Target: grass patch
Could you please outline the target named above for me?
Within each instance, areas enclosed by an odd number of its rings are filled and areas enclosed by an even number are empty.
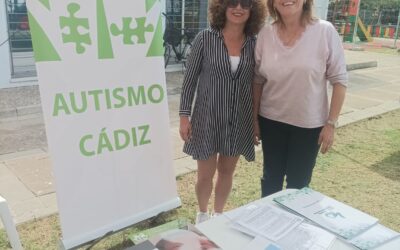
[[[392,112],[344,127],[338,129],[334,149],[326,155],[319,155],[311,184],[312,188],[379,218],[381,223],[395,230],[400,231],[400,173],[400,110]],[[194,186],[196,178],[196,173],[190,173],[177,178],[178,191],[182,200],[183,206],[152,221],[148,220],[111,236],[97,244],[93,249],[124,249],[132,244],[128,238],[129,234],[181,217],[186,217],[193,221],[197,206],[194,190]],[[234,178],[234,186],[226,207],[227,210],[243,205],[260,197],[260,183],[259,178],[262,171],[262,154],[258,151],[255,163],[249,163],[241,159]],[[53,215],[45,218],[21,224],[17,228],[25,249],[57,249],[58,240],[61,236],[58,215]],[[10,249],[4,230],[0,230],[0,249]]]

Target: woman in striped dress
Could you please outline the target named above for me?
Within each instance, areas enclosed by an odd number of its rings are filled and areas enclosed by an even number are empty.
[[[234,170],[240,155],[244,156],[246,160],[253,161],[255,156],[254,152],[252,118],[252,82],[254,67],[254,57],[255,35],[264,23],[266,12],[265,0],[212,0],[209,5],[210,28],[199,33],[193,43],[192,50],[187,62],[187,70],[185,74],[181,96],[180,111],[180,134],[185,143],[183,151],[197,160],[198,170],[198,176],[195,188],[199,207],[196,224],[209,218],[208,211],[208,204],[213,188],[213,177],[216,171],[218,172],[215,188],[214,215],[221,214],[231,189]],[[196,93],[194,108],[192,109],[195,93]]]

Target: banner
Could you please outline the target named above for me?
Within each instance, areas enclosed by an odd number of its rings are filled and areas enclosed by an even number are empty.
[[[112,231],[118,230],[180,205],[173,170],[167,97],[163,59],[161,5],[160,0],[92,0],[28,0],[27,5],[42,102],[50,153],[52,158],[64,246],[68,249],[82,244]]]

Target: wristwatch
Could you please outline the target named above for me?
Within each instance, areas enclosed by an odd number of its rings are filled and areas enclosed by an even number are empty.
[[[326,124],[330,125],[334,128],[337,128],[338,126],[338,122],[339,121],[335,120],[328,119],[326,122]]]

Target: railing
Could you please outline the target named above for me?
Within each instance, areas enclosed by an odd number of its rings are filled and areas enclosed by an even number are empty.
[[[11,60],[12,78],[28,77],[36,75],[36,71],[33,53],[31,37],[26,5],[25,1],[21,2],[21,1],[18,2],[10,0],[5,1],[7,11],[8,29],[9,41],[11,56]]]

